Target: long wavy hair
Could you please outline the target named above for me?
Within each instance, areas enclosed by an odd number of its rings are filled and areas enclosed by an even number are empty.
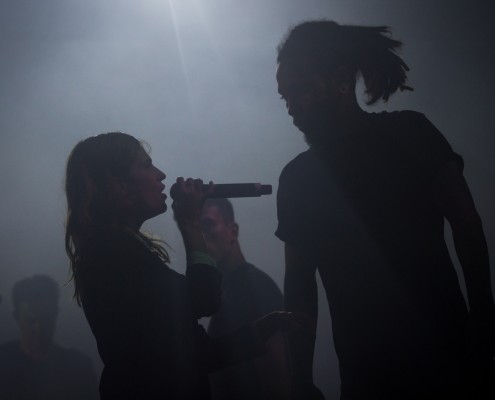
[[[399,41],[391,38],[389,28],[385,26],[372,27],[366,26],[341,25],[333,21],[327,20],[315,20],[301,23],[290,28],[277,47],[277,62],[303,57],[308,58],[319,73],[326,74],[330,73],[340,66],[345,66],[354,77],[354,84],[359,72],[363,77],[368,97],[367,105],[372,104],[381,99],[386,102],[392,94],[399,90],[413,90],[410,86],[406,86],[408,67],[397,52],[403,44]]]
[[[169,263],[169,256],[161,241],[141,232],[135,233],[122,224],[123,204],[124,200],[122,192],[118,190],[118,182],[125,182],[128,178],[131,166],[142,150],[149,151],[149,146],[130,135],[120,132],[109,132],[90,137],[78,143],[70,153],[67,163],[65,182],[65,188],[67,200],[67,213],[65,231],[65,248],[70,260],[71,272],[70,280],[74,282],[74,297],[81,306],[81,286],[79,282],[80,262],[80,257],[85,245],[90,237],[96,230],[109,227],[121,228],[130,232],[147,245],[150,250],[158,255],[165,263]]]

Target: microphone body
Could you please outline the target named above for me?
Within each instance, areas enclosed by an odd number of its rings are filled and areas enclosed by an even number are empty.
[[[229,184],[214,184],[212,193],[207,194],[207,198],[229,198],[252,197],[259,197],[262,195],[268,195],[272,193],[272,186],[258,183],[233,183]],[[210,186],[207,184],[203,184],[203,192],[208,191]]]

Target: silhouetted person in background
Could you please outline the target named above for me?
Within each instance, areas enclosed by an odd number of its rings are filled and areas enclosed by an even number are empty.
[[[0,400],[35,400],[39,399],[62,400],[92,400],[98,398],[96,376],[90,358],[76,350],[63,348],[53,342],[58,311],[59,289],[57,282],[49,276],[37,275],[19,281],[14,285],[12,294],[14,309],[14,315],[20,331],[20,340],[0,345]]]
[[[201,224],[207,248],[214,259],[223,277],[222,282],[221,305],[219,309],[210,319],[207,332],[211,337],[218,337],[235,331],[243,326],[251,323],[269,312],[283,309],[283,296],[277,285],[267,274],[246,261],[239,243],[239,224],[235,221],[233,207],[229,199],[219,198],[212,198],[206,200],[203,206],[201,218]],[[233,399],[273,399],[275,395],[281,397],[282,388],[277,387],[282,382],[275,380],[273,372],[280,369],[282,360],[278,359],[275,354],[262,356],[244,363],[236,365],[218,372],[210,376],[211,391],[213,400]]]
[[[66,192],[68,204],[68,213],[66,225],[66,247],[71,263],[75,287],[75,297],[82,306],[98,345],[98,350],[104,365],[100,383],[101,399],[210,399],[208,373],[221,367],[264,353],[264,342],[279,329],[294,326],[293,316],[286,313],[272,313],[224,337],[210,339],[197,319],[214,313],[220,304],[220,289],[221,275],[206,248],[200,225],[201,208],[204,197],[201,180],[179,178],[171,188],[174,216],[183,239],[187,258],[186,276],[176,272],[169,267],[169,258],[162,242],[140,231],[144,221],[166,212],[165,174],[154,166],[144,144],[131,136],[117,131],[88,138],[77,144],[69,156],[66,174]]]
[[[279,223],[276,235],[285,242],[286,268],[284,292],[287,310],[306,312],[317,320],[317,296],[315,274],[317,269],[325,288],[331,314],[335,347],[341,368],[341,399],[430,399],[476,398],[477,387],[466,388],[466,370],[476,365],[489,365],[493,357],[495,309],[491,289],[487,248],[480,218],[463,175],[463,160],[424,115],[413,111],[368,113],[359,107],[356,97],[356,77],[362,76],[370,104],[389,97],[398,90],[410,90],[406,84],[407,66],[396,53],[402,44],[391,37],[387,27],[346,26],[325,20],[305,22],[291,28],[278,47],[278,90],[295,125],[304,133],[309,149],[290,161],[281,173],[277,198]],[[299,368],[299,398],[308,398],[312,388],[312,370],[314,339],[293,341],[292,351]],[[469,313],[444,238],[444,218],[449,222],[466,283]],[[472,335],[465,335],[469,326]]]

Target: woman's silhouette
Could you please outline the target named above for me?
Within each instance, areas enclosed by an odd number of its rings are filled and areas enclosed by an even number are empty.
[[[163,243],[139,231],[143,222],[166,211],[165,174],[153,165],[144,144],[128,134],[113,132],[91,137],[77,144],[70,155],[67,165],[66,184],[68,211],[66,226],[66,249],[70,259],[75,287],[75,298],[83,308],[97,342],[98,350],[104,364],[100,385],[101,399],[209,399],[207,373],[211,370],[263,352],[262,342],[275,330],[290,323],[286,314],[278,313],[272,314],[227,337],[211,340],[197,321],[200,317],[212,315],[219,306],[221,277],[206,249],[199,221],[201,206],[204,199],[201,180],[178,178],[172,188],[174,216],[183,238],[187,256],[187,267],[185,277],[168,267],[169,257]],[[231,349],[232,343],[239,343],[236,353],[224,349]]]

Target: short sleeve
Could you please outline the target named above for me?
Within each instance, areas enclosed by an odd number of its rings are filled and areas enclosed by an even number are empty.
[[[294,231],[291,225],[290,215],[292,215],[291,208],[291,204],[290,192],[288,183],[288,179],[285,168],[280,177],[279,181],[279,185],[277,193],[277,208],[278,226],[275,235],[280,239],[285,242],[295,242],[292,233]]]
[[[324,237],[328,233],[321,211],[330,199],[333,188],[332,183],[323,160],[312,151],[309,150],[300,154],[285,167],[280,175],[277,196],[277,207],[278,225],[275,235],[289,245],[311,252],[316,244],[318,238]],[[321,182],[328,182],[328,185],[321,185]]]
[[[297,172],[290,164],[285,167],[280,176],[277,194],[277,208],[278,226],[275,234],[279,239],[288,244],[295,246],[302,246],[304,236],[301,234],[304,230],[305,220],[301,215],[303,208],[302,200],[299,195],[297,189],[301,190],[298,186]]]

